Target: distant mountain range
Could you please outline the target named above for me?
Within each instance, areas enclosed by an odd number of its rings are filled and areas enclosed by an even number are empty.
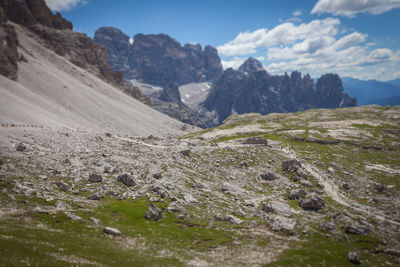
[[[343,85],[345,92],[351,96],[356,98],[359,105],[367,105],[371,104],[386,105],[400,105],[400,79],[385,82],[374,80],[361,80],[349,77],[343,77],[342,79]]]
[[[179,120],[202,127],[209,127],[219,125],[230,115],[254,112],[264,114],[276,112],[292,112],[314,108],[332,108],[353,106],[357,105],[356,99],[351,99],[343,90],[342,83],[338,75],[330,74],[322,76],[316,84],[308,75],[303,75],[298,72],[294,72],[290,75],[278,76],[269,75],[260,62],[253,58],[247,59],[238,70],[228,69],[223,71],[221,61],[215,48],[210,46],[203,48],[198,44],[188,44],[182,45],[172,38],[164,34],[138,34],[134,36],[133,42],[129,40],[129,36],[118,29],[110,27],[102,27],[97,30],[94,37],[96,43],[103,45],[107,48],[109,61],[112,68],[123,73],[125,79],[138,88],[151,99],[154,108]]]

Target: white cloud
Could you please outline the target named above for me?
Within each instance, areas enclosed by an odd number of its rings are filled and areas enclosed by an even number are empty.
[[[392,9],[400,7],[400,0],[319,0],[314,7],[311,12],[311,14],[320,13],[330,13],[335,15],[339,15],[349,17],[354,17],[358,13],[369,13],[374,15],[383,13],[388,11]]]
[[[341,38],[342,39],[337,40],[335,44],[335,48],[338,50],[350,47],[360,43],[364,42],[367,36],[366,34],[362,34],[358,32],[354,32]]]
[[[218,47],[218,52],[223,55],[227,56],[242,55],[254,54],[258,48],[289,44],[308,38],[316,38],[322,36],[327,36],[336,35],[338,32],[338,26],[341,22],[337,19],[331,18],[327,18],[323,20],[314,20],[309,23],[303,23],[299,25],[294,25],[293,23],[287,22],[281,24],[270,30],[263,28],[250,32],[239,33],[235,39],[223,45]]]
[[[53,11],[65,11],[70,10],[76,7],[81,4],[86,4],[86,0],[45,0],[49,8]]]
[[[301,16],[302,15],[302,11],[298,10],[296,10],[291,14],[296,17],[297,16]]]

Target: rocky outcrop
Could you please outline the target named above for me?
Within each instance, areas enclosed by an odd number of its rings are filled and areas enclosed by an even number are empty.
[[[35,24],[40,24],[44,26],[56,29],[64,30],[68,29],[69,30],[73,29],[72,23],[63,18],[60,13],[53,14],[46,4],[44,0],[1,0],[0,3],[6,13],[8,18],[15,23],[30,27]]]
[[[20,24],[28,28],[40,38],[45,46],[60,55],[67,58],[72,63],[93,73],[107,82],[116,86],[129,95],[147,104],[151,104],[150,99],[142,95],[139,89],[127,86],[121,72],[113,71],[109,64],[106,49],[102,46],[95,43],[87,36],[84,34],[72,31],[73,28],[72,23],[63,18],[60,13],[54,15],[47,6],[44,0],[0,0],[0,39],[7,41],[0,44],[0,74],[13,79],[17,78],[17,60],[18,58],[16,33],[12,26],[5,23],[7,19],[15,23]]]
[[[17,73],[18,65],[17,66],[18,58],[18,50],[17,52],[18,41],[15,29],[12,25],[7,24],[7,18],[6,14],[1,5],[0,6],[0,74],[16,81],[17,77]]]
[[[206,46],[204,50],[199,44],[186,44],[183,46],[172,38],[164,34],[150,35],[139,34],[135,35],[132,44],[129,41],[129,37],[120,30],[110,27],[102,27],[96,31],[94,41],[107,47],[111,67],[115,70],[119,70],[123,72],[125,78],[130,79],[137,79],[149,84],[161,86],[163,87],[169,84],[174,84],[177,86],[193,82],[198,82],[211,81],[217,78],[222,72],[222,65],[216,49],[210,46]]]
[[[207,98],[202,105],[206,110],[215,114],[215,124],[220,124],[229,116],[235,114],[241,114],[253,112],[264,114],[279,112],[293,112],[315,108],[327,108],[348,107],[357,105],[356,100],[351,98],[345,93],[339,76],[335,74],[326,74],[321,77],[315,85],[309,74],[303,76],[298,72],[292,72],[290,76],[286,74],[282,76],[271,76],[262,67],[261,63],[253,58],[249,58],[238,70],[228,69],[215,81]]]

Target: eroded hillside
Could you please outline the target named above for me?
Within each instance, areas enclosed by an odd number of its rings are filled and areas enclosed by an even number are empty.
[[[120,136],[113,133],[105,135],[69,130],[50,130],[43,128],[2,127],[0,131],[1,163],[0,182],[1,262],[7,265],[35,264],[44,265],[67,265],[124,266],[129,265],[246,266],[305,266],[345,266],[357,261],[359,255],[362,266],[388,266],[398,264],[400,253],[400,149],[400,108],[367,106],[333,110],[312,110],[291,114],[272,114],[265,116],[254,114],[230,117],[221,127],[192,133],[175,139],[143,138]]]

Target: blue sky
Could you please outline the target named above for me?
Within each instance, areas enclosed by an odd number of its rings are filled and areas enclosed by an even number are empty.
[[[188,42],[199,43],[204,46],[208,44],[217,47],[225,68],[230,67],[237,67],[247,58],[251,56],[259,59],[270,73],[280,74],[296,70],[309,73],[315,77],[327,72],[335,72],[343,76],[350,76],[362,79],[390,80],[400,77],[400,32],[397,27],[400,23],[400,0],[282,0],[278,1],[260,0],[205,0],[201,1],[189,0],[133,0],[129,1],[119,0],[45,0],[52,10],[61,12],[65,17],[73,22],[75,30],[83,32],[92,37],[96,29],[103,26],[112,26],[120,29],[130,36],[140,33],[166,33],[183,44]]]

